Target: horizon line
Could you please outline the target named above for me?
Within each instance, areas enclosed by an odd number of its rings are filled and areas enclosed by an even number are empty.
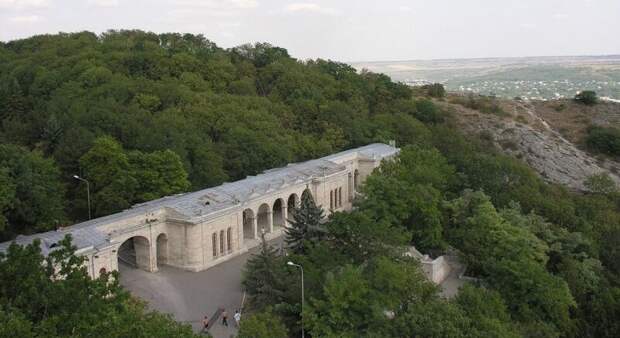
[[[379,60],[353,61],[341,61],[349,64],[370,63],[385,63],[392,62],[390,63],[404,62],[427,61],[439,61],[462,60],[478,60],[501,59],[516,59],[539,58],[567,58],[571,57],[575,58],[612,57],[616,57],[620,58],[620,51],[619,53],[607,54],[588,54],[566,55],[540,55],[518,56],[498,56],[476,57],[457,57],[451,58],[447,57],[437,58],[426,58],[398,59]]]

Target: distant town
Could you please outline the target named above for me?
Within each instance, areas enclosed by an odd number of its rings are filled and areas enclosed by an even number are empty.
[[[583,89],[595,90],[603,100],[620,101],[620,56],[595,56],[593,57],[545,57],[513,58],[467,59],[416,61],[408,61],[353,63],[354,67],[387,74],[395,80],[414,86],[437,82],[444,84],[449,91],[470,92],[509,98],[519,97],[523,99],[548,100],[570,98]]]

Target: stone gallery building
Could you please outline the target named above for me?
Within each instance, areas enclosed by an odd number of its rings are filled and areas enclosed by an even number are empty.
[[[151,272],[157,271],[159,265],[164,264],[191,271],[200,271],[225,261],[258,245],[261,231],[269,239],[280,236],[303,194],[311,194],[317,204],[323,207],[327,214],[351,209],[353,199],[360,185],[373,170],[380,165],[382,160],[391,158],[398,154],[399,149],[385,144],[371,144],[366,146],[345,151],[318,159],[268,170],[261,174],[238,181],[198,191],[166,197],[137,205],[122,212],[99,218],[54,231],[28,236],[19,236],[14,240],[19,244],[29,244],[36,238],[40,239],[43,253],[47,254],[55,248],[59,240],[71,233],[78,254],[85,256],[91,276],[96,277],[103,271],[117,270],[119,260]],[[0,243],[0,251],[6,250],[10,242]]]

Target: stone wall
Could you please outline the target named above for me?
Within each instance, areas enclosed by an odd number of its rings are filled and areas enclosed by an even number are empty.
[[[265,229],[268,240],[282,235],[289,218],[288,199],[295,194],[298,202],[306,188],[310,191],[316,203],[324,209],[327,217],[331,212],[351,210],[354,194],[359,191],[361,184],[372,171],[381,164],[380,159],[359,159],[355,156],[337,158],[334,161],[345,169],[323,177],[315,177],[310,181],[281,187],[258,196],[217,215],[206,215],[199,217],[202,221],[179,219],[173,210],[162,208],[153,210],[98,226],[98,228],[110,234],[111,240],[107,247],[101,247],[84,254],[88,257],[92,276],[97,277],[101,270],[110,271],[118,269],[118,250],[125,241],[135,239],[133,243],[138,267],[155,273],[161,263],[191,271],[201,271],[228,260],[258,245],[260,232],[258,221],[260,210],[262,223],[268,224]],[[250,210],[253,216],[251,233],[244,233],[243,215],[245,210]],[[440,263],[436,266],[431,264],[428,269],[433,276],[440,276],[444,273]],[[274,223],[274,205],[280,199],[282,207],[276,210],[278,216]],[[353,177],[358,177],[359,184],[356,190]]]

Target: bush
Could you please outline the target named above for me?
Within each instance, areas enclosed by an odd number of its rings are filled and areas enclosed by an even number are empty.
[[[605,127],[593,126],[588,129],[588,133],[586,137],[586,144],[591,150],[605,154],[615,156],[620,156],[620,129],[611,127]]]
[[[280,318],[272,313],[270,309],[268,309],[264,312],[254,314],[245,319],[242,319],[238,335],[239,338],[286,338],[288,335],[285,327]]]
[[[575,95],[575,101],[588,105],[593,105],[597,103],[598,99],[597,95],[595,91],[585,90]]]
[[[438,123],[443,122],[443,117],[440,112],[437,106],[431,101],[427,99],[422,99],[416,102],[416,111],[414,114],[415,118],[425,123]]]
[[[438,98],[442,98],[444,97],[446,92],[444,86],[440,83],[436,83],[426,86],[427,92],[429,96]]]

